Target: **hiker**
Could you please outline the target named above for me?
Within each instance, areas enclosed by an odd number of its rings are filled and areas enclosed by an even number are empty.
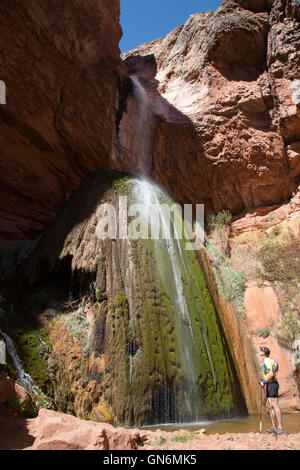
[[[267,406],[270,416],[272,424],[272,428],[266,431],[269,434],[279,435],[282,434],[286,434],[286,432],[282,425],[282,416],[280,407],[278,401],[278,395],[279,385],[277,381],[276,372],[278,370],[278,366],[277,362],[270,358],[270,352],[269,348],[265,347],[260,347],[260,354],[263,359],[262,366],[263,371],[264,379],[260,381],[260,385],[263,387],[266,385]],[[277,426],[275,425],[277,420]]]

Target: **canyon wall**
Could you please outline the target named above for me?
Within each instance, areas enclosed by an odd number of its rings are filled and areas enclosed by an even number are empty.
[[[281,203],[290,198],[299,181],[299,2],[290,0],[242,1],[225,0],[216,12],[202,12],[192,15],[187,22],[164,37],[139,47],[123,56],[127,69],[120,58],[118,43],[121,36],[118,1],[94,0],[56,3],[31,0],[24,2],[15,0],[0,5],[1,28],[0,47],[2,52],[0,59],[1,78],[6,84],[7,104],[0,106],[1,132],[1,176],[0,231],[2,240],[20,240],[35,237],[47,227],[85,175],[98,168],[114,168],[137,173],[136,163],[126,148],[126,122],[130,108],[130,84],[126,74],[135,74],[140,77],[147,92],[156,121],[151,148],[151,171],[153,178],[167,189],[176,201],[205,203],[207,214],[228,209],[234,214],[260,206]]]
[[[111,165],[115,129],[115,117],[118,105],[118,83],[124,71],[118,44],[122,34],[119,22],[119,1],[80,0],[59,2],[34,0],[22,1],[14,0],[9,2],[1,2],[0,9],[1,32],[0,39],[0,79],[6,83],[6,105],[0,105],[1,140],[0,145],[0,185],[1,189],[0,212],[0,231],[2,240],[19,240],[36,237],[54,218],[62,204],[78,186],[84,176],[97,168]]]
[[[289,216],[300,208],[296,192],[300,174],[299,61],[299,2],[284,0],[225,0],[216,12],[197,13],[165,37],[139,47],[120,58],[118,44],[121,35],[118,1],[61,2],[54,8],[52,1],[15,1],[0,5],[1,28],[0,47],[1,80],[6,82],[7,104],[0,106],[1,138],[1,168],[0,235],[2,241],[33,239],[44,233],[30,260],[20,263],[13,281],[5,282],[8,298],[15,300],[19,319],[34,321],[38,318],[41,324],[32,326],[36,338],[36,328],[45,328],[45,371],[32,370],[33,375],[45,385],[59,408],[82,417],[128,423],[158,421],[161,406],[167,410],[165,419],[177,418],[178,407],[173,404],[168,381],[176,386],[182,379],[178,357],[179,346],[174,338],[174,321],[170,316],[169,294],[158,286],[153,263],[153,250],[118,240],[102,243],[96,238],[97,206],[112,182],[113,171],[98,170],[97,177],[90,175],[75,192],[85,176],[101,167],[141,174],[145,170],[133,148],[137,128],[143,137],[137,118],[134,81],[138,78],[151,115],[148,146],[143,151],[149,174],[180,203],[203,203],[207,215],[227,209],[238,218],[244,213],[253,213],[243,221],[236,220],[232,229],[238,234],[259,222],[263,227],[270,208],[277,208],[284,203]],[[208,261],[202,253],[203,270],[215,305],[211,305],[203,276],[190,258],[191,269],[196,269],[196,297],[201,308],[210,313],[207,323],[215,322],[224,337],[210,333],[215,355],[221,359],[217,382],[222,385],[215,395],[213,375],[207,356],[198,378],[208,392],[200,398],[207,404],[206,415],[214,416],[211,408],[215,405],[219,417],[245,410],[244,399],[250,412],[258,411],[256,388],[258,375],[257,359],[250,349],[262,344],[245,333],[247,329],[273,325],[267,317],[257,324],[254,304],[248,304],[249,321],[243,323],[235,318],[231,305],[219,297]],[[141,377],[136,377],[136,394],[128,389],[132,363],[146,349]],[[294,399],[293,410],[300,409],[294,371],[284,386],[287,397]],[[19,341],[32,347],[33,335],[11,330]],[[138,319],[134,336],[129,332],[130,312]],[[32,367],[32,354],[28,354],[28,366]],[[110,193],[110,201],[116,201],[116,193]],[[151,329],[155,342],[147,337]],[[203,344],[197,349],[205,356]],[[114,190],[124,190],[123,183]],[[215,309],[221,320],[215,320]],[[293,395],[288,395],[293,382]],[[50,353],[47,340],[53,349]]]
[[[130,73],[139,76],[148,94],[150,105],[157,118],[157,122],[152,149],[152,175],[168,189],[175,199],[181,202],[205,203],[206,214],[219,212],[224,209],[236,214],[258,207],[282,202],[289,199],[299,183],[300,163],[298,150],[300,133],[299,94],[299,21],[300,9],[299,2],[276,0],[272,2],[244,2],[224,1],[217,11],[200,12],[190,16],[187,22],[164,37],[138,47],[122,56]]]

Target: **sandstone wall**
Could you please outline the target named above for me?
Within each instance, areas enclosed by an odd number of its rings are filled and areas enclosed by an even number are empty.
[[[280,204],[290,198],[299,180],[299,3],[293,0],[257,1],[224,1],[216,12],[197,13],[165,37],[139,47],[123,56],[130,72],[136,74],[144,81],[155,117],[149,164],[153,178],[165,187],[178,202],[205,203],[207,214],[227,209],[235,214],[264,205]],[[0,107],[1,131],[1,170],[0,182],[3,196],[0,203],[1,235],[3,240],[34,238],[50,224],[64,202],[78,186],[84,176],[97,168],[110,167],[138,172],[135,160],[122,143],[130,111],[130,85],[126,78],[127,72],[119,55],[118,42],[121,36],[118,1],[77,0],[71,3],[32,0],[24,1],[3,2],[0,7],[1,27],[1,80],[6,82],[7,104]],[[137,55],[138,61],[131,61]],[[121,156],[119,145],[123,147]]]
[[[115,118],[118,100],[118,83],[120,74],[124,73],[118,45],[121,35],[121,28],[119,24],[119,2],[115,0],[80,0],[59,2],[32,0],[24,1],[15,0],[0,3],[1,36],[0,79],[6,83],[6,105],[0,105],[0,127],[1,131],[0,152],[0,183],[2,196],[0,202],[0,233],[3,240],[33,238],[52,221],[64,201],[76,188],[85,174],[98,168],[109,165],[115,132]]]
[[[206,214],[227,209],[235,215],[265,205],[279,204],[288,199],[297,188],[300,173],[298,144],[300,136],[299,91],[299,2],[277,0],[273,2],[246,2],[224,1],[216,12],[201,12],[190,16],[187,22],[164,37],[138,47],[122,56],[130,73],[139,76],[147,91],[151,108],[157,119],[152,151],[152,175],[170,191],[176,200],[182,202],[205,203]]]

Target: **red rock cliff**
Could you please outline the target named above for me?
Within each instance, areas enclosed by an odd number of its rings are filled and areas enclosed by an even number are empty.
[[[300,7],[298,2],[288,0],[262,1],[231,1],[225,0],[216,12],[202,12],[192,15],[184,25],[177,28],[165,37],[143,45],[127,53],[123,57],[130,73],[137,75],[147,91],[152,110],[157,120],[152,149],[152,174],[181,202],[206,203],[206,213],[228,209],[234,214],[256,207],[284,202],[296,190],[300,172],[299,142],[300,136],[299,89],[299,27]]]
[[[165,37],[137,48],[124,56],[129,72],[139,76],[148,94],[154,116],[150,154],[152,175],[180,202],[205,203],[206,214],[228,209],[235,215],[251,208],[282,203],[290,198],[299,181],[300,167],[299,144],[300,134],[299,99],[299,2],[292,0],[225,0],[216,12],[197,13]],[[136,162],[126,147],[126,136],[130,114],[130,96],[127,101],[123,79],[127,72],[119,56],[118,42],[121,36],[118,0],[56,1],[50,0],[15,0],[0,4],[1,33],[0,38],[0,79],[6,83],[7,104],[0,106],[1,137],[0,144],[0,185],[2,192],[0,203],[0,232],[2,240],[33,238],[50,224],[63,203],[77,187],[84,176],[97,168],[110,167],[136,172]],[[115,155],[116,127],[121,148],[121,158],[118,163]]]
[[[107,166],[112,150],[115,128],[115,116],[117,103],[118,77],[123,68],[118,45],[121,35],[118,0],[74,0],[70,1],[36,0],[13,0],[0,3],[0,79],[6,83],[6,105],[0,105],[0,185],[1,189],[0,210],[0,230],[2,239],[19,239],[33,237],[47,226],[57,213],[62,203],[79,184],[84,175],[97,168]]]

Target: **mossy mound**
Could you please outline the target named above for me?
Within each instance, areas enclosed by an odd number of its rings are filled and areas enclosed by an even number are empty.
[[[98,346],[94,337],[94,348],[105,353],[106,371],[104,378],[104,397],[122,424],[139,425],[167,422],[194,421],[204,418],[230,417],[245,411],[236,378],[222,334],[216,312],[195,252],[184,249],[188,239],[174,240],[171,253],[165,240],[144,239],[117,241],[110,250],[113,259],[109,260],[105,271],[114,273],[114,284],[118,286],[116,294],[108,293],[107,312],[96,327],[101,333]],[[173,204],[169,198],[160,193],[158,198],[161,203]],[[127,188],[129,199],[134,200],[132,188],[133,181]]]
[[[46,358],[51,351],[51,345],[47,336],[46,329],[42,328],[38,330],[21,329],[14,331],[12,336],[16,345],[18,353],[22,361],[25,370],[32,378],[34,383],[41,391],[47,395],[52,396],[53,392],[47,368]]]

